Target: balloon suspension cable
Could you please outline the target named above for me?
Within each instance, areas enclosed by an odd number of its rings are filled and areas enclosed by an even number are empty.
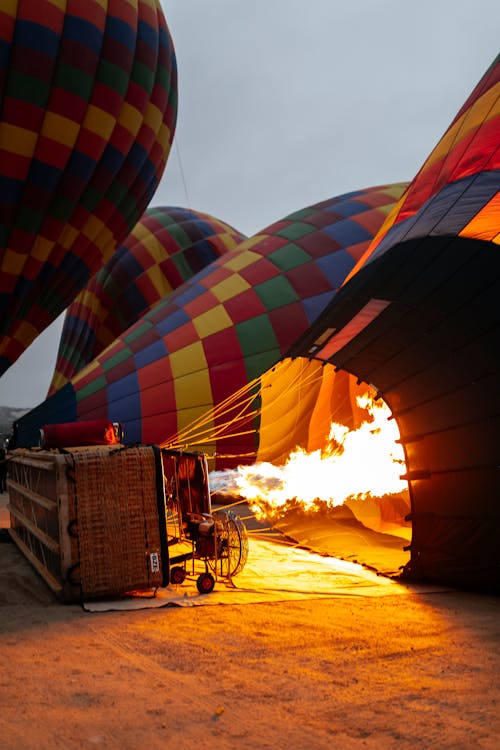
[[[200,416],[160,445],[163,448],[188,450],[193,446],[199,447],[256,433],[256,427],[250,426],[256,417],[261,417],[273,406],[269,405],[255,407],[255,401],[260,396],[263,387],[270,389],[270,385],[262,386],[262,377],[259,376],[243,386],[218,404],[200,415]],[[300,401],[300,392],[321,380],[322,374],[315,371],[305,376],[300,372],[289,382],[284,390],[279,394],[278,398],[288,398],[297,394]],[[254,452],[241,454],[215,452],[219,458],[243,458],[253,456]]]
[[[242,499],[229,504],[219,505],[218,503],[214,503],[214,505],[217,505],[217,509],[220,510],[227,510],[234,507],[247,503],[247,499],[243,498]]]
[[[314,371],[305,377],[303,376],[302,372],[298,373],[286,386],[285,390],[281,392],[280,397],[285,397],[296,392],[301,390],[306,387],[309,388],[313,384],[322,380],[322,374]]]
[[[179,165],[179,169],[184,190],[186,199],[187,207],[191,209],[191,204],[189,196],[187,187],[187,183],[184,170],[180,150],[178,133],[174,138],[174,142]]]
[[[239,406],[238,401],[247,390],[258,382],[256,378],[254,381],[235,392],[219,404],[201,415],[200,417],[192,422],[182,431],[173,436],[172,440],[183,443],[187,441],[189,438],[204,435],[207,431],[201,429],[208,424],[212,425],[215,419],[223,416]],[[252,396],[251,398],[247,399],[247,403],[251,403],[256,396]],[[229,424],[235,420],[230,420]]]
[[[260,378],[256,378],[234,393],[215,407],[205,412],[197,419],[192,422],[183,430],[172,436],[169,440],[162,443],[161,447],[173,448],[179,445],[209,443],[222,436],[226,439],[254,433],[255,429],[234,432],[226,435],[228,428],[237,424],[243,425],[258,416],[260,409],[249,410],[253,403],[260,393],[260,389],[253,393],[248,393],[259,384]],[[224,422],[220,421],[222,417],[226,417],[228,413],[234,416]],[[215,428],[213,423],[217,420],[219,424]],[[236,416],[232,413],[237,409]]]

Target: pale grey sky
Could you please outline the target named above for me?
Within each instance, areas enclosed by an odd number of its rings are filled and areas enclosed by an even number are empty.
[[[250,235],[295,210],[345,192],[384,183],[412,179],[478,81],[499,52],[500,3],[496,0],[343,0],[161,0],[174,43],[179,71],[179,112],[175,140],[163,179],[150,205],[178,205],[209,213]],[[43,401],[52,376],[62,322],[61,316],[0,379],[0,405],[31,407]]]

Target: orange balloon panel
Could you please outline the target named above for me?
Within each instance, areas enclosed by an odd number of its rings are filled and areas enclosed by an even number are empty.
[[[331,423],[337,422],[355,430],[368,417],[368,412],[357,404],[357,397],[369,392],[373,397],[374,391],[365,383],[358,384],[356,377],[344,371],[335,371],[334,367],[320,362],[299,357],[294,359],[285,359],[261,376],[261,417],[257,460],[281,464],[295,448],[301,448],[308,452],[327,447]]]

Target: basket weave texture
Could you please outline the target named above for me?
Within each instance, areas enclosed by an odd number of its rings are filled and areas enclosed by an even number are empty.
[[[74,519],[73,543],[77,548],[75,556],[79,561],[81,591],[84,599],[120,594],[133,590],[155,588],[161,585],[162,575],[155,455],[150,445],[102,451],[98,449],[72,454],[74,482],[72,490],[68,494],[70,517]],[[152,556],[158,560],[158,566],[152,565]]]

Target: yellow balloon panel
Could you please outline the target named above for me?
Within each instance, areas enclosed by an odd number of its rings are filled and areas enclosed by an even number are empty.
[[[311,415],[321,386],[321,363],[300,358],[283,360],[261,377],[261,413],[260,440],[257,460],[281,464],[285,462],[291,451],[298,447],[307,449],[309,441],[309,427]]]
[[[357,383],[357,378],[344,370],[336,372],[334,367],[315,360],[300,358],[283,360],[261,377],[261,413],[260,440],[257,460],[282,464],[293,450],[299,447],[308,452],[324,449],[328,444],[331,423],[336,421],[354,430],[368,418],[368,412],[358,405],[357,399],[368,392],[373,399],[374,391],[367,383]]]

